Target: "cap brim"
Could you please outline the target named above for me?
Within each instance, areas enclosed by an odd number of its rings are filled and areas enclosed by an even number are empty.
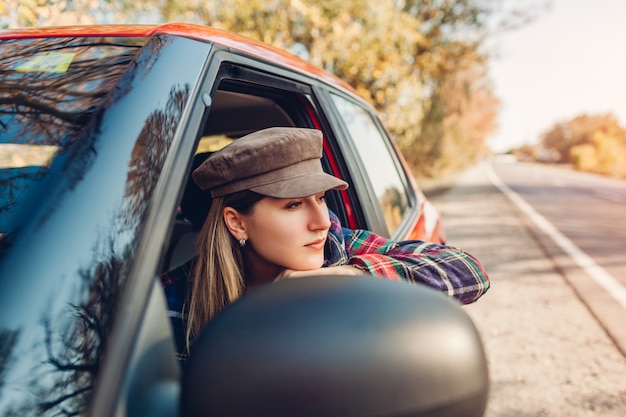
[[[291,178],[281,181],[252,188],[250,190],[258,193],[264,195],[277,198],[300,198],[313,195],[330,190],[344,190],[348,188],[348,183],[338,178],[323,172],[310,174],[297,178]]]

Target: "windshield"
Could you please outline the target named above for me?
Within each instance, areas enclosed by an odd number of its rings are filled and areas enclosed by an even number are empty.
[[[132,62],[141,47],[148,40],[144,38],[108,37],[92,38],[73,37],[63,38],[21,39],[0,41],[0,255],[11,245],[31,212],[38,207],[41,200],[48,192],[52,180],[46,181],[47,173],[54,171],[61,172],[70,160],[80,158],[79,150],[90,146],[87,139],[96,125],[101,110],[113,96],[110,92],[116,87],[120,88],[120,78]]]

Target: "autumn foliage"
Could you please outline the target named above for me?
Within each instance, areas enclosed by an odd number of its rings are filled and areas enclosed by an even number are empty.
[[[488,19],[503,1],[459,0],[230,0],[168,0],[157,2],[150,0],[80,0],[57,2],[42,0],[6,0],[0,8],[0,27],[7,22],[20,26],[90,23],[121,23],[182,21],[208,25],[240,33],[290,51],[346,80],[357,92],[374,106],[418,177],[432,177],[470,165],[487,153],[486,138],[494,129],[499,104],[490,87],[487,70],[488,56],[483,52]]]
[[[626,178],[626,129],[620,126],[616,118],[610,114],[601,115],[581,115],[567,121],[555,124],[551,129],[544,134],[541,140],[541,152],[550,157],[553,162],[568,163],[578,170],[596,173],[621,178]]]

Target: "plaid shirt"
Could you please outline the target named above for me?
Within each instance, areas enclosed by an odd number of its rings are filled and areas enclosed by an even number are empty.
[[[325,261],[322,267],[339,266],[348,264],[354,265],[371,274],[394,280],[403,280],[423,284],[439,290],[465,304],[473,303],[486,292],[490,285],[487,273],[477,259],[460,249],[417,240],[405,241],[396,241],[384,238],[366,230],[353,230],[342,227],[339,220],[334,213],[330,212],[331,225],[325,250]],[[161,275],[161,282],[164,288],[168,304],[169,314],[172,323],[180,359],[185,359],[185,318],[183,314],[183,305],[187,295],[186,281],[191,272],[193,259],[183,265]]]

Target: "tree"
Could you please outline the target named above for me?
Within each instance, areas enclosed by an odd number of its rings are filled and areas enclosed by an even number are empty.
[[[612,114],[592,115],[583,114],[566,121],[557,123],[542,135],[541,140],[542,147],[547,151],[555,153],[559,157],[556,162],[565,163],[572,163],[571,149],[579,145],[592,145],[594,136],[599,132],[604,132],[610,135],[614,135],[622,129],[619,125],[616,118]]]
[[[626,178],[626,129],[620,126],[614,115],[610,114],[592,115],[583,114],[566,121],[557,123],[550,129],[544,133],[541,139],[541,151],[545,154],[555,155],[552,162],[571,163],[575,169],[618,177]]]
[[[43,0],[8,0],[10,4],[6,10],[16,10],[19,21],[28,25],[64,23],[63,18],[80,15],[74,22],[84,22],[90,15],[94,21],[141,21],[149,17],[151,21],[183,21],[205,24],[236,32],[293,52],[342,78],[378,110],[390,132],[396,139],[416,174],[433,176],[443,167],[459,167],[463,164],[450,158],[460,158],[469,163],[484,153],[486,135],[495,122],[497,103],[489,84],[486,67],[489,57],[483,48],[492,26],[499,30],[513,27],[533,15],[517,6],[505,7],[506,0],[328,0],[321,2],[314,0],[165,0],[156,3],[151,0],[66,0],[53,4]],[[471,133],[467,132],[469,120],[473,120]],[[497,25],[490,21],[497,15]]]
[[[591,140],[572,147],[569,153],[573,166],[578,170],[591,172],[621,178],[626,178],[626,130],[615,124],[612,123],[607,126],[603,126],[591,133]]]
[[[489,10],[480,2],[467,0],[457,1],[408,2],[364,0],[318,2],[310,0],[291,1],[277,0],[271,2],[234,0],[230,2],[210,1],[198,6],[193,13],[200,20],[215,26],[240,33],[286,49],[298,47],[309,61],[334,73],[351,85],[379,111],[415,172],[427,176],[435,175],[443,168],[461,167],[464,163],[452,162],[460,154],[451,148],[465,149],[461,160],[471,163],[485,151],[484,139],[490,129],[475,130],[470,134],[465,134],[463,120],[486,118],[484,126],[493,126],[496,114],[493,107],[496,102],[486,83],[479,78],[487,76],[483,66],[487,58],[478,52],[482,39],[482,34],[468,35],[483,25]],[[475,112],[478,103],[490,103],[481,116],[461,114],[471,109]],[[451,91],[465,100],[462,106],[448,104]],[[471,71],[474,75],[460,83],[454,81]],[[476,145],[476,135],[479,131],[482,135]],[[452,91],[456,87],[462,87],[459,93]]]

